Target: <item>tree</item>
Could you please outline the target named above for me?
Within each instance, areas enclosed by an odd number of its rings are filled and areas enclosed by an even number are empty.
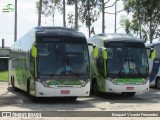
[[[79,8],[78,12],[79,10],[79,15],[78,17],[81,22],[85,24],[88,29],[89,33],[89,38],[91,34],[91,27],[94,22],[97,21],[100,15],[100,9],[99,9],[96,7],[100,4],[98,4],[97,0],[83,0],[79,1]],[[93,32],[93,27],[92,30]]]
[[[125,25],[124,23],[126,33],[128,34],[132,34],[134,36],[139,37],[139,36],[141,33],[141,39],[145,39],[143,40],[147,41],[147,33],[146,32],[142,27],[141,30],[140,29],[138,23],[136,19],[129,20],[129,18],[126,18],[125,21]],[[140,33],[139,31],[140,31],[142,32]]]
[[[131,34],[130,33],[131,30],[129,30],[133,27],[131,27],[131,23],[128,18],[127,20],[126,18],[125,25],[125,30],[127,34]]]
[[[67,0],[67,5],[74,5],[75,3],[75,13],[74,15],[71,11],[68,15],[68,17],[69,23],[68,21],[69,25],[73,26],[71,27],[78,31],[78,0]],[[73,17],[74,17],[74,18],[73,19]],[[74,22],[73,21],[74,19]],[[73,25],[74,24],[74,27]]]
[[[62,8],[62,6],[60,2],[62,1],[60,0],[43,0],[42,3],[42,13],[40,14],[46,15],[44,16],[49,18],[47,19],[50,19],[53,23],[54,26],[54,21],[55,17],[54,19],[56,10],[57,8],[59,11],[63,11]],[[38,12],[40,8],[39,9],[39,4],[40,4],[38,0],[36,3],[36,6]]]
[[[75,24],[75,19],[74,14],[70,12],[70,14],[69,12],[67,17],[68,21],[68,24],[71,25],[71,28],[74,28]]]
[[[153,38],[154,39],[158,25],[160,25],[160,1],[158,0],[124,0],[124,4],[125,10],[129,13],[133,13],[132,27],[133,26],[137,29],[133,29],[131,30],[136,31],[140,38],[143,38],[144,33],[149,41],[150,39],[150,43],[152,43]]]
[[[63,0],[63,26],[66,27],[66,19],[65,18],[66,14],[66,10],[64,9],[66,9],[66,5],[65,0]]]
[[[38,6],[39,9],[38,10],[38,26],[41,26],[41,18],[42,6],[42,0],[40,0],[38,4],[39,8]]]
[[[92,31],[93,34],[94,32],[94,27],[91,28],[92,24],[98,19],[100,13],[100,9],[97,7],[101,6],[99,5],[99,1],[102,1],[100,0],[67,0],[67,4],[71,5],[75,4],[75,13],[74,15],[71,11],[68,15],[69,24],[73,24],[74,22],[76,28],[76,25],[78,25],[78,24],[78,20],[84,24],[85,24],[88,29],[89,33],[89,37]],[[75,2],[79,3],[76,6]],[[77,16],[77,17],[75,16],[76,14]],[[74,20],[75,22],[72,21]],[[79,26],[77,26],[78,28]]]
[[[160,38],[160,29],[157,29],[156,32],[156,37],[154,38]]]
[[[115,15],[115,22],[114,20],[115,24],[115,29],[114,27],[115,30],[115,34],[117,29],[116,27],[116,24],[117,14],[123,11],[125,9],[117,10],[117,2],[121,0],[114,0],[114,2],[112,1],[113,2],[110,6],[109,4],[111,0],[99,0],[100,5],[101,3],[102,17],[102,33],[106,32],[105,31],[105,17],[104,17],[106,13],[108,14]],[[106,9],[108,8],[112,8],[110,7],[115,7],[115,9],[114,13],[107,12]]]

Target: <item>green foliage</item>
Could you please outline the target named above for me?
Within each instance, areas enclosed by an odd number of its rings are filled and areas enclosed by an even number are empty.
[[[100,9],[97,7],[100,7],[100,4],[101,0],[77,0],[78,4],[78,15],[79,21],[86,25],[88,27],[92,25],[92,23],[94,23],[98,18],[100,13]],[[52,17],[51,22],[52,20],[54,25],[54,15],[56,10],[57,10],[61,13],[63,13],[63,11],[62,0],[43,0],[42,5],[42,14],[46,16],[48,18]],[[68,23],[68,24],[72,26],[73,28],[74,26],[75,20],[75,16],[73,12],[71,12],[67,15]],[[66,0],[66,4],[69,5],[73,5],[75,4],[75,0]],[[39,9],[39,1],[37,1],[36,3],[37,13]],[[92,30],[93,32],[93,29]]]
[[[160,1],[158,0],[124,0],[124,6],[125,10],[129,13],[133,13],[133,20],[131,22],[130,31],[134,31],[132,32],[135,33],[141,38],[146,38],[150,40],[151,43],[153,39],[156,35],[156,30],[158,26],[159,24],[160,26]]]
[[[147,34],[146,31],[142,28],[141,27],[141,31],[139,26],[136,19],[129,20],[128,18],[125,18],[125,20],[122,20],[125,22],[124,27],[125,25],[125,30],[127,34],[131,34],[137,37],[140,37],[140,38],[145,40],[146,42],[147,38]],[[140,30],[141,32],[141,37],[140,36]]]
[[[125,24],[125,30],[127,34],[130,34],[131,23],[130,23],[129,19],[126,19]]]
[[[70,12],[71,13],[67,14],[68,24],[71,25],[72,29],[74,27],[75,19],[75,18],[74,14]]]
[[[92,24],[96,21],[97,21],[100,15],[101,10],[98,8],[99,4],[98,4],[97,0],[82,0],[80,1],[79,2],[79,7],[78,14],[79,12],[78,16],[79,20],[84,24],[85,24],[86,27],[88,27],[89,35],[90,37],[91,31],[93,34],[94,32],[92,32],[93,30],[93,27],[92,30],[91,29]]]
[[[0,81],[8,81],[8,71],[0,71]]]
[[[91,26],[91,24],[95,22],[95,20],[96,22],[99,16],[100,12],[96,7],[97,5],[97,1],[95,0],[80,0],[82,1],[78,3],[80,3],[79,6],[80,4],[79,9],[79,18],[82,23],[86,23],[84,24],[88,27],[89,26]]]
[[[78,17],[79,21],[83,23],[84,25],[85,23],[85,26],[89,28],[89,33],[93,33],[94,35],[94,28],[93,26],[90,30],[90,28],[95,21],[97,21],[100,15],[101,10],[100,9],[100,2],[98,2],[102,0],[78,0]],[[75,17],[74,13],[70,12],[68,15],[68,21],[69,25],[74,26],[73,24],[74,24]],[[73,5],[75,0],[67,0],[67,4],[72,5]]]

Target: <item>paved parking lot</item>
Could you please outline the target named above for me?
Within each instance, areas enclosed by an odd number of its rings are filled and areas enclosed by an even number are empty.
[[[130,111],[160,111],[160,90],[155,89],[151,88],[149,92],[141,93],[137,93],[134,97],[130,97],[119,94],[104,94],[100,96],[96,96],[92,95],[88,97],[79,97],[76,102],[75,100],[74,102],[69,100],[65,98],[44,98],[37,101],[33,101],[29,99],[27,95],[24,92],[20,91],[17,92],[13,91],[11,87],[8,87],[8,84],[5,82],[0,82],[0,111],[125,111],[123,112]],[[157,118],[147,117],[147,119],[159,119]],[[128,119],[135,119],[135,117],[131,117],[131,118],[126,118]],[[94,118],[91,116],[86,118],[88,119],[92,119],[90,117]],[[110,119],[116,119],[116,117],[114,117]],[[75,114],[71,114],[72,117]],[[62,119],[66,119],[64,116]],[[123,118],[123,119],[127,119],[125,118],[127,117]],[[56,118],[57,117],[53,118],[56,119]],[[102,119],[104,118],[103,116]]]

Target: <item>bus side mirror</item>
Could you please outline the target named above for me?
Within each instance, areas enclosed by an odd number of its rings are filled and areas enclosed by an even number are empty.
[[[103,59],[107,60],[106,59],[108,58],[108,54],[105,48],[102,48]]]
[[[151,49],[151,59],[154,60],[156,56],[156,52],[155,49]]]
[[[36,49],[35,45],[32,45],[31,51],[31,55],[35,58],[37,57],[37,47]]]
[[[96,46],[94,46],[93,50],[93,54],[94,58],[97,58],[98,56],[98,47]]]

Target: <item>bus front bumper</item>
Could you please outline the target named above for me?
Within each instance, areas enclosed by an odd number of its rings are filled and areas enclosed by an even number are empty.
[[[149,91],[149,80],[144,84],[124,84],[118,85],[114,84],[110,81],[106,80],[105,83],[105,91],[108,92],[142,92]]]
[[[59,87],[55,88],[51,87],[44,87],[41,83],[37,82],[36,83],[36,90],[35,94],[37,94],[34,96],[39,97],[70,97],[74,96],[72,97],[85,96],[89,96],[90,92],[90,82],[89,82],[83,87],[66,87],[68,86],[64,87]]]

